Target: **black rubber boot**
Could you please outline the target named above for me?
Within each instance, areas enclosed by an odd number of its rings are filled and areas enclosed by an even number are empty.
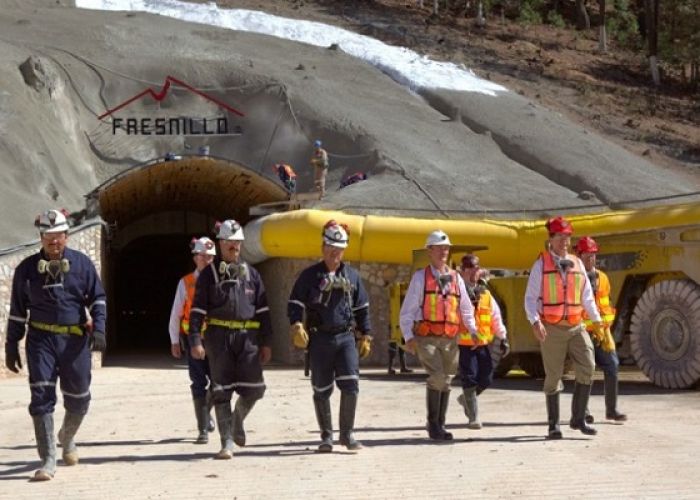
[[[448,432],[445,427],[446,418],[446,414],[449,403],[450,390],[440,392],[439,420],[440,429],[442,433],[442,440],[452,440],[453,438],[452,433]]]
[[[231,459],[233,455],[232,416],[230,400],[223,403],[219,403],[214,406],[216,416],[217,424],[219,431],[222,449],[215,455],[215,459]]]
[[[211,416],[211,411],[214,405],[213,398],[213,394],[210,388],[206,394],[206,400],[207,412],[208,422],[207,431],[211,433],[215,431],[215,425],[214,420]]]
[[[562,434],[559,425],[559,420],[560,416],[559,409],[559,393],[546,395],[546,402],[548,426],[548,439],[562,439]]]
[[[413,371],[414,370],[408,368],[406,364],[406,355],[404,351],[404,350],[399,348],[398,351],[399,360],[400,364],[400,369],[401,373],[412,373]]]
[[[426,394],[427,418],[427,428],[430,439],[435,440],[444,440],[444,434],[440,424],[440,408],[441,392],[439,391],[428,388]]]
[[[82,422],[84,415],[82,415],[70,412],[65,413],[62,426],[58,433],[58,440],[62,448],[62,458],[65,465],[70,466],[78,464],[79,460],[77,447],[75,443],[74,438]]]
[[[586,423],[585,416],[591,389],[591,385],[586,385],[578,383],[575,383],[572,401],[572,418],[570,422],[570,427],[577,430],[587,435],[593,435],[597,434],[597,430]]]
[[[468,421],[467,428],[477,430],[482,428],[482,425],[479,419],[478,412],[477,386],[472,387],[463,388],[463,392],[457,399],[458,403],[464,408]]]
[[[606,419],[620,422],[627,421],[627,417],[625,414],[618,412],[617,408],[618,390],[618,376],[608,376],[607,373],[604,377],[604,389],[606,412]]]
[[[362,444],[354,438],[354,424],[358,395],[355,393],[344,392],[341,392],[339,424],[340,430],[339,442],[349,450],[358,450],[363,448]]]
[[[397,348],[396,343],[391,342],[389,343],[388,352],[389,359],[388,362],[388,368],[387,373],[390,375],[394,375],[396,372],[393,366],[395,357],[397,352]]]
[[[195,443],[198,444],[208,444],[208,438],[209,413],[206,401],[206,398],[193,398],[193,402],[197,425],[198,434]]]
[[[38,453],[41,460],[41,467],[36,472],[31,481],[44,481],[51,480],[55,474],[56,466],[56,455],[53,414],[46,414],[32,417],[33,421]]]
[[[329,399],[318,399],[314,398],[314,404],[317,421],[321,432],[321,443],[318,448],[318,453],[328,453],[332,452],[333,446],[333,440],[332,419],[330,401]]]
[[[233,439],[235,444],[241,447],[244,447],[246,443],[246,436],[243,423],[245,419],[257,401],[249,398],[238,397],[233,414]]]

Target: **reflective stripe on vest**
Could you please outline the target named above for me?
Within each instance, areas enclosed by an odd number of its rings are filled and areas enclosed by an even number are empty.
[[[602,271],[596,270],[598,281],[598,288],[595,294],[595,301],[604,326],[609,327],[614,323],[616,312],[615,308],[610,305],[610,293],[611,289],[609,280],[606,274]],[[592,332],[593,328],[593,323],[588,317],[588,315],[584,309],[583,314],[583,320],[587,330]]]
[[[460,297],[456,271],[450,270],[449,274],[453,277],[446,295],[441,294],[439,283],[435,278],[429,265],[424,271],[425,279],[422,310],[423,320],[417,323],[414,333],[419,336],[435,335],[453,337],[458,333],[460,321],[459,306]]]
[[[574,263],[573,269],[567,269],[565,282],[562,278],[561,273],[549,251],[541,254],[542,264],[542,288],[541,292],[542,316],[545,323],[554,324],[564,321],[573,326],[581,323],[582,317],[582,296],[585,283],[585,276],[582,271],[579,259],[569,254],[565,257]]]
[[[195,274],[194,272],[183,277],[184,287],[185,285],[186,297],[183,306],[182,315],[180,325],[180,333],[187,335],[189,331],[189,323],[190,313],[194,297],[196,281]]]
[[[492,322],[492,296],[488,290],[484,290],[480,295],[478,304],[475,312],[475,316],[477,328],[477,345],[487,345],[491,343],[493,339]],[[461,345],[465,345],[470,346],[474,345],[471,335],[465,325],[460,322],[460,332],[458,342]]]

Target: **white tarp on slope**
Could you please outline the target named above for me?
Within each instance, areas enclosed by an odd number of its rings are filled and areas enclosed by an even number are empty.
[[[470,70],[452,63],[434,61],[406,48],[388,45],[373,38],[321,23],[280,17],[257,11],[237,9],[220,9],[214,4],[194,4],[173,0],[76,0],[76,7],[99,10],[143,11],[171,17],[187,21],[211,25],[235,30],[259,33],[322,47],[327,47],[335,43],[345,52],[371,64],[390,76],[394,80],[413,89],[426,88],[466,91],[496,96],[498,92],[506,92],[506,88],[478,77]]]

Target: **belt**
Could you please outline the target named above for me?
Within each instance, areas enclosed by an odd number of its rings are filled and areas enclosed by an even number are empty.
[[[83,328],[79,325],[65,325],[51,324],[35,321],[29,321],[30,326],[36,329],[53,333],[58,334],[70,334],[82,336],[84,332],[83,333]]]
[[[237,330],[260,329],[260,322],[258,321],[247,320],[243,321],[237,320],[226,320],[214,318],[207,318],[207,326],[219,326],[233,330]]]
[[[327,327],[325,326],[313,327],[309,329],[313,333],[319,333],[324,334],[335,335],[350,332],[352,326],[348,325],[343,326]]]

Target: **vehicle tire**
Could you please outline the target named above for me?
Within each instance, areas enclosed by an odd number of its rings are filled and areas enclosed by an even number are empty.
[[[518,363],[519,367],[530,376],[534,378],[545,378],[545,372],[542,358],[540,353],[520,353]]]
[[[630,326],[631,336],[630,341],[632,354],[640,368],[653,383],[661,387],[677,389],[689,388],[700,382],[700,286],[687,280],[670,280],[659,282],[645,290],[635,307]]]

